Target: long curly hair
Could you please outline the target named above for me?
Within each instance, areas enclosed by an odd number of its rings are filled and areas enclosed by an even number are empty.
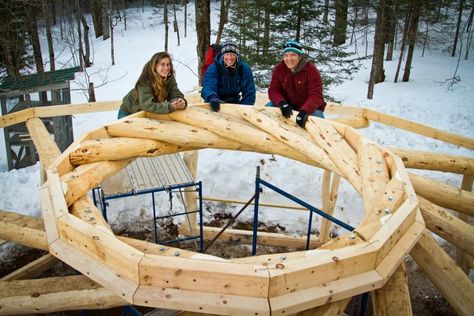
[[[144,66],[141,74],[135,86],[137,88],[138,85],[144,85],[148,84],[152,90],[154,95],[154,102],[165,102],[167,95],[167,79],[174,74],[174,69],[171,57],[167,52],[159,52],[154,54],[148,62]],[[168,58],[170,61],[170,72],[167,78],[162,78],[156,70],[156,67],[164,58]]]

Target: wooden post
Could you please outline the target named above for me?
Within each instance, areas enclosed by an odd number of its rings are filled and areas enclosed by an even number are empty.
[[[457,263],[462,270],[468,275],[469,275],[471,267],[470,263],[473,259],[473,257],[466,253],[462,249],[458,248],[456,250],[456,259]],[[471,192],[474,180],[474,175],[464,175],[462,182],[461,189],[466,191]],[[469,216],[465,214],[457,213],[460,220],[464,221],[469,223]]]
[[[189,151],[184,153],[183,159],[190,172],[192,177],[194,181],[196,181],[198,158],[198,150],[193,151]],[[195,192],[190,192],[187,190],[184,195],[184,200],[185,208],[187,212],[193,212],[198,210],[197,193]],[[197,213],[193,213],[191,214],[186,214],[186,221],[185,226],[183,232],[189,231],[190,235],[195,236],[195,232],[197,221]]]
[[[322,191],[322,199],[323,211],[330,215],[333,215],[334,210],[336,203],[340,180],[340,176],[328,170],[324,170],[323,176]],[[319,239],[322,244],[326,243],[329,238],[329,234],[330,222],[325,218],[323,218],[320,229]]]

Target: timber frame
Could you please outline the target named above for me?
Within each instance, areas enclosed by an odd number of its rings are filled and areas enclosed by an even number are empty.
[[[280,115],[278,109],[232,105],[228,104],[217,113],[209,111],[208,106],[197,102],[186,110],[163,115],[140,112],[90,132],[75,142],[61,156],[42,139],[35,140],[48,179],[40,190],[41,207],[49,252],[107,289],[124,301],[134,304],[204,313],[230,315],[289,315],[339,301],[347,303],[348,298],[361,293],[383,289],[403,275],[403,257],[414,251],[421,257],[430,246],[431,237],[425,233],[423,203],[432,203],[418,197],[423,192],[428,200],[433,199],[428,190],[416,190],[425,186],[428,180],[411,175],[406,171],[402,160],[393,151],[383,148],[362,136],[353,128],[340,122],[363,128],[372,120],[411,130],[415,129],[420,134],[474,149],[474,140],[401,119],[388,116],[366,109],[329,104],[327,112],[346,116],[337,120],[322,120],[311,116],[304,130]],[[115,236],[87,195],[88,191],[125,166],[131,159],[203,148],[216,148],[278,154],[334,173],[333,183],[343,176],[363,198],[365,215],[356,230],[323,244],[315,250],[228,260],[192,252],[183,252],[179,258],[168,247],[152,252]],[[0,128],[20,121],[35,122],[38,116],[70,112],[93,111],[93,103],[54,109],[33,109],[29,112],[0,118]],[[472,215],[473,196],[469,189],[456,198],[445,206]],[[466,298],[454,298],[456,311],[461,314],[473,308],[472,283],[462,283]],[[458,156],[460,162],[452,164],[449,171],[473,175],[473,160]],[[1,306],[0,314],[16,311],[14,306]],[[105,109],[116,109],[120,102],[102,103]],[[471,239],[464,247],[471,256],[473,245]],[[331,188],[325,194],[335,198]]]

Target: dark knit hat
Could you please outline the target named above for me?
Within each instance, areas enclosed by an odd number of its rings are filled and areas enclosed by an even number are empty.
[[[294,40],[290,40],[286,42],[283,49],[283,54],[284,54],[288,52],[293,52],[299,55],[302,55],[303,53],[301,44],[297,41]]]
[[[235,44],[231,42],[226,42],[222,44],[221,53],[223,55],[227,53],[232,53],[236,55],[237,57],[239,54],[239,50],[236,44]]]

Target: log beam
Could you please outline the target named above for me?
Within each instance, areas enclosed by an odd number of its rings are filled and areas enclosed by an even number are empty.
[[[410,254],[419,266],[427,275],[433,283],[439,290],[444,297],[458,314],[467,316],[472,314],[474,307],[474,286],[472,282],[441,247],[434,239],[429,231],[425,230],[422,235],[419,241],[410,252]]]

